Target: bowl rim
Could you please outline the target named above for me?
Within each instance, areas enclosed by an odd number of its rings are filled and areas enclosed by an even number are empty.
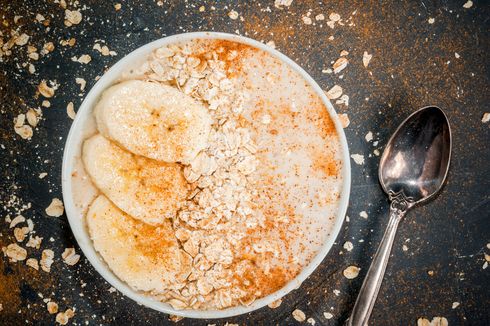
[[[152,309],[169,314],[190,318],[207,319],[226,318],[251,312],[259,309],[284,296],[293,290],[298,288],[306,278],[310,276],[330,251],[340,231],[347,209],[349,201],[351,181],[351,169],[348,145],[342,125],[333,106],[321,88],[307,72],[296,63],[285,55],[269,46],[247,37],[233,34],[217,32],[192,32],[163,37],[137,48],[116,62],[93,86],[83,100],[72,124],[65,143],[62,166],[62,193],[66,214],[70,227],[79,246],[90,263],[102,277],[119,291],[136,302]],[[255,301],[249,306],[237,306],[219,310],[176,310],[168,304],[153,299],[132,289],[115,275],[103,261],[95,250],[85,227],[79,228],[80,218],[76,214],[72,191],[72,179],[71,175],[78,149],[75,145],[82,136],[84,119],[91,111],[91,102],[95,101],[106,88],[112,84],[135,58],[146,55],[155,49],[165,45],[191,40],[194,39],[212,39],[225,40],[245,44],[262,50],[286,64],[303,78],[320,98],[334,123],[340,142],[342,152],[341,159],[343,165],[341,191],[337,212],[330,235],[320,248],[309,264],[305,266],[299,274],[279,290]]]

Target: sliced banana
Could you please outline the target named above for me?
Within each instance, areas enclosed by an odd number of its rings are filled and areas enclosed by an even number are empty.
[[[147,81],[129,80],[113,86],[105,91],[95,109],[96,120],[100,132],[106,137],[117,142],[123,147],[136,154],[162,161],[188,163],[202,150],[207,147],[209,134],[211,126],[211,118],[205,106],[172,86]]]
[[[163,223],[165,219],[175,217],[177,211],[184,203],[188,190],[186,181],[183,175],[182,169],[179,164],[161,162],[135,155],[121,148],[98,133],[84,142],[82,152],[82,159],[87,172],[96,186],[118,207],[131,216],[149,224],[158,224]]]
[[[167,219],[161,226],[154,226],[148,225],[132,218],[120,210],[104,196],[100,194],[90,206],[87,215],[87,221],[89,232],[95,247],[112,271],[123,281],[136,290],[149,291],[153,293],[162,293],[169,289],[177,289],[189,275],[192,261],[191,257],[180,249],[169,221]]]

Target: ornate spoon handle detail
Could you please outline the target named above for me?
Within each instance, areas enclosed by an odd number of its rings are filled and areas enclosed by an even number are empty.
[[[367,325],[371,313],[379,291],[390,255],[398,225],[400,221],[407,211],[413,204],[412,199],[405,196],[402,192],[396,193],[390,192],[389,195],[391,202],[390,209],[390,213],[388,225],[383,237],[362,285],[351,315],[347,323],[350,326],[363,326]]]

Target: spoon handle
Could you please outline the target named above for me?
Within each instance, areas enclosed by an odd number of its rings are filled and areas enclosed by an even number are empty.
[[[374,258],[364,280],[350,317],[347,323],[348,326],[363,326],[367,325],[382,282],[391,251],[398,225],[401,219],[405,214],[406,210],[399,210],[393,202],[390,208],[390,213],[388,225]]]

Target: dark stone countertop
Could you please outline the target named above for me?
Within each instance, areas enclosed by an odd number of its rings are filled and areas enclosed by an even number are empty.
[[[79,25],[64,26],[64,9],[52,1],[0,1],[2,39],[7,42],[13,29],[30,35],[29,43],[40,51],[44,43],[51,41],[55,46],[54,51],[35,60],[27,58],[27,45],[13,47],[11,54],[0,59],[0,181],[1,217],[14,214],[20,206],[31,202],[31,208],[21,213],[35,222],[36,234],[44,238],[42,248],[54,249],[55,260],[50,273],[36,271],[22,263],[10,263],[4,255],[0,259],[0,325],[54,324],[55,315],[49,315],[39,293],[59,304],[61,312],[73,306],[76,310],[70,324],[154,325],[171,324],[167,315],[142,307],[117,292],[109,292],[110,287],[83,257],[75,266],[64,265],[60,257],[65,248],[74,246],[79,253],[65,216],[49,218],[44,211],[54,197],[61,198],[61,164],[64,144],[72,121],[66,114],[66,104],[72,100],[76,109],[99,75],[125,55],[144,44],[164,36],[193,31],[218,31],[241,34],[265,42],[273,40],[278,49],[302,66],[325,90],[338,83],[350,97],[349,106],[334,105],[339,113],[347,113],[351,122],[346,131],[351,153],[363,154],[367,159],[364,165],[352,164],[352,189],[348,215],[351,222],[345,222],[334,246],[321,265],[302,286],[285,297],[281,306],[273,310],[267,307],[253,313],[225,320],[207,321],[184,319],[178,324],[197,325],[234,323],[252,325],[295,325],[291,312],[297,308],[316,321],[316,325],[341,325],[348,315],[387,222],[388,202],[377,181],[378,156],[372,154],[375,148],[382,149],[394,129],[410,112],[429,103],[443,108],[449,117],[453,134],[453,154],[448,183],[433,201],[410,212],[401,223],[383,285],[371,319],[371,325],[416,325],[418,317],[445,316],[451,325],[490,325],[490,269],[483,269],[490,239],[490,124],[481,122],[484,112],[490,112],[489,71],[489,27],[490,7],[486,1],[474,1],[472,8],[463,8],[464,1],[417,1],[397,2],[355,1],[336,2],[294,0],[291,6],[277,9],[271,1],[198,1],[122,1],[119,12],[114,7],[115,1],[79,1],[83,18]],[[13,119],[19,114],[41,106],[42,98],[35,94],[41,79],[57,81],[60,86],[30,140],[23,140],[13,131]],[[343,50],[348,51],[349,64],[339,75],[322,73]],[[332,29],[326,25],[330,13],[335,12],[346,20],[355,11],[353,26],[336,26]],[[15,241],[7,222],[0,224],[0,248]],[[357,279],[347,280],[341,273],[349,265],[358,265],[362,269]],[[117,56],[103,56],[91,47],[102,39]],[[93,60],[85,66],[69,58],[89,53]],[[374,55],[367,69],[361,64],[364,50]],[[74,77],[86,78],[87,86],[82,93]],[[243,19],[231,20],[227,14],[233,8]],[[76,38],[75,46],[62,46],[59,41]],[[342,247],[345,241],[352,241],[354,249],[347,253]],[[301,18],[309,12],[314,24],[306,25]],[[378,146],[364,139],[369,130]],[[30,257],[38,257],[41,251],[28,248]],[[30,75],[26,61],[34,64],[36,72]],[[36,13],[44,15],[45,22],[35,22]],[[326,21],[316,21],[314,17],[324,13]],[[333,313],[333,319],[325,319],[323,312]],[[358,216],[361,211],[367,211],[368,219]],[[49,173],[44,179],[37,178],[40,172]],[[459,306],[453,309],[452,302],[460,302]],[[69,0],[68,9],[76,6]]]

